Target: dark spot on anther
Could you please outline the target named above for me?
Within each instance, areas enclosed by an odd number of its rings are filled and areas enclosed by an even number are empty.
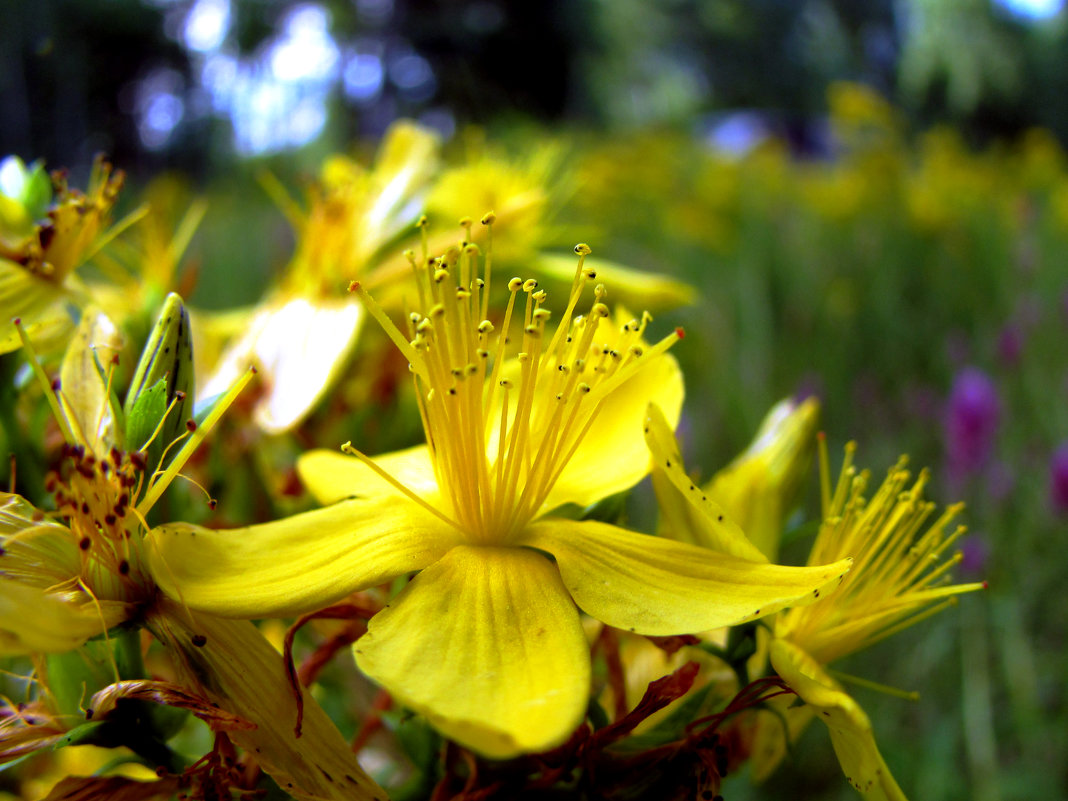
[[[94,714],[94,710],[90,708],[91,709],[87,709],[85,713],[86,719],[92,719],[92,718]]]
[[[84,537],[79,541],[79,546],[81,550],[85,551],[89,550],[91,545],[91,541],[89,537]]]
[[[717,515],[717,521],[721,522],[724,520],[724,516],[722,514],[718,514],[720,515]]]
[[[670,468],[672,465],[672,464],[671,460],[666,460],[666,467]]]
[[[114,514],[107,514],[104,519],[106,525],[112,526],[116,523],[117,519]]]
[[[59,378],[52,380],[51,387],[53,391],[59,391],[61,388],[61,382]]]
[[[89,513],[89,507],[87,502],[83,501],[81,505],[81,511],[84,515]]]
[[[196,647],[203,647],[207,644],[207,639],[205,635],[197,634],[192,637],[192,644]]]
[[[175,393],[175,397],[180,401],[184,400],[186,396],[185,392],[178,389]]]
[[[195,421],[191,419],[186,421],[186,427],[188,431],[193,432],[197,430],[197,425]]]

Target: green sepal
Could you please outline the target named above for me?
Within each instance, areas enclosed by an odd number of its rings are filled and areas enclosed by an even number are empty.
[[[161,378],[155,384],[139,394],[133,405],[125,413],[125,441],[128,449],[145,451],[149,465],[156,465],[162,452],[163,431],[149,444],[149,439],[155,431],[166,412],[167,407],[166,392],[167,394],[166,378]]]

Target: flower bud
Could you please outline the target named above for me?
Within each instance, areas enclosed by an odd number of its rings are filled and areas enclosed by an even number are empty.
[[[127,450],[146,450],[150,469],[156,468],[166,446],[186,431],[186,421],[192,417],[194,388],[192,342],[189,318],[180,295],[171,292],[165,299],[155,325],[144,348],[125,402],[126,444]]]

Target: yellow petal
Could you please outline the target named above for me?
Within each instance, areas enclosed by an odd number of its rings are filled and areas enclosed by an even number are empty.
[[[779,402],[767,414],[749,447],[729,465],[716,473],[706,487],[708,495],[716,500],[744,529],[748,538],[770,559],[776,559],[786,517],[796,504],[801,490],[810,474],[819,416],[819,402],[814,398],[808,398],[799,404],[788,398]]]
[[[816,716],[827,725],[833,746],[847,780],[870,801],[908,801],[893,778],[876,745],[870,720],[857,703],[841,689],[813,658],[804,651],[786,640],[774,639],[770,647],[771,662],[776,671],[804,702],[816,709]]]
[[[548,510],[565,503],[574,503],[585,506],[630,488],[649,472],[650,459],[643,435],[647,407],[651,402],[660,407],[672,427],[678,423],[684,395],[683,378],[677,362],[670,354],[651,357],[629,378],[609,395],[577,451],[568,462],[541,508]],[[601,326],[607,331],[614,326],[606,320]],[[598,341],[603,338],[598,328]]]
[[[837,585],[850,566],[849,560],[812,568],[787,567],[753,562],[684,543],[635,533],[599,522],[550,519],[529,526],[521,543],[555,555],[566,587],[583,611],[609,625],[647,635],[665,636],[703,631],[759,618],[786,606],[807,603]]]
[[[337,451],[321,449],[306,452],[297,459],[297,471],[304,484],[322,505],[353,497],[404,496],[402,492],[357,458]],[[424,444],[408,449],[373,457],[373,461],[420,497],[433,499],[439,493],[428,449]]]
[[[163,592],[193,608],[231,617],[262,617],[295,615],[333,603],[352,592],[422,568],[441,557],[458,539],[458,533],[413,503],[399,503],[396,498],[385,497],[373,500],[353,500],[261,525],[228,530],[213,530],[182,523],[161,526],[150,532],[147,547],[149,569]]]
[[[394,602],[371,620],[368,633],[353,646],[359,666],[406,705],[423,714],[443,734],[487,756],[501,758],[545,750],[562,743],[581,722],[586,708],[590,677],[590,661],[578,614],[554,567],[544,556],[525,549],[459,546],[417,576]]]
[[[647,413],[645,429],[646,441],[653,458],[654,468],[654,484],[661,509],[670,522],[671,530],[677,539],[754,562],[768,562],[767,558],[748,539],[742,530],[704,490],[693,482],[685,471],[678,445],[672,430],[660,409],[651,403]]]
[[[171,655],[181,684],[219,704],[224,709],[256,724],[256,729],[229,731],[230,738],[247,750],[285,792],[297,798],[312,801],[326,800],[385,801],[386,794],[363,772],[349,746],[317,703],[305,691],[302,737],[295,737],[296,705],[280,655],[251,623],[188,612],[175,602],[162,600],[148,614],[146,623]]]
[[[51,594],[43,588],[6,579],[0,583],[0,655],[10,655],[34,653],[59,653],[75,649],[91,637],[101,634],[126,619],[128,612],[126,605],[115,601],[94,602],[81,592],[74,597]]]
[[[59,394],[66,416],[78,440],[98,456],[105,456],[114,442],[114,419],[111,408],[105,370],[111,361],[122,349],[122,335],[110,318],[99,310],[91,309],[85,311],[62,361]]]
[[[259,371],[265,390],[254,411],[254,420],[267,433],[281,433],[298,424],[310,413],[344,368],[349,354],[356,340],[363,317],[362,306],[354,301],[331,301],[297,297],[284,302],[269,304],[253,317],[245,334],[227,348],[214,372],[200,393],[200,398],[208,398],[226,390],[253,363]]]

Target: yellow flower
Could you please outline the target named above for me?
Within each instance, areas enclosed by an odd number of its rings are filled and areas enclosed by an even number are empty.
[[[583,245],[565,310],[554,328],[536,280],[508,280],[509,301],[502,316],[489,319],[490,269],[479,275],[478,247],[466,245],[415,268],[418,304],[401,332],[358,284],[352,287],[410,362],[428,444],[372,460],[347,444],[348,454],[310,451],[298,463],[301,475],[326,508],[265,525],[229,531],[211,531],[192,526],[166,526],[154,532],[150,562],[165,592],[196,609],[237,617],[288,615],[330,604],[352,592],[421,570],[389,605],[370,620],[368,633],[353,646],[359,667],[451,738],[490,757],[503,758],[557,746],[582,722],[589,698],[590,660],[578,609],[613,627],[655,636],[694,632],[758,617],[823,590],[840,578],[848,563],[812,568],[781,568],[631,532],[602,522],[573,520],[551,514],[564,503],[586,505],[633,486],[650,468],[642,432],[647,406],[654,400],[676,421],[684,394],[678,365],[666,351],[682,336],[679,331],[650,346],[643,341],[648,316],[613,325],[600,287],[587,315],[575,315],[584,289],[596,277],[583,261],[589,249]],[[509,336],[519,355],[504,359]]]
[[[320,183],[311,190],[310,208],[305,213],[273,183],[269,184],[297,232],[297,249],[277,288],[235,326],[240,333],[226,346],[201,386],[200,398],[208,398],[226,389],[251,363],[257,366],[265,390],[252,412],[256,423],[267,433],[280,433],[294,427],[307,416],[342,371],[355,344],[364,318],[361,307],[343,293],[353,275],[373,287],[407,275],[409,266],[399,253],[390,260],[388,247],[415,221],[421,211],[421,196],[437,166],[439,142],[435,134],[410,122],[398,122],[388,130],[373,168],[369,170],[347,158],[336,155],[324,164]]]
[[[44,381],[46,395],[66,440],[61,466],[46,479],[57,510],[47,514],[16,494],[0,494],[0,654],[57,653],[71,650],[121,624],[146,626],[165,646],[186,686],[256,725],[253,729],[230,732],[233,740],[251,753],[282,788],[301,799],[376,799],[377,786],[363,773],[343,738],[316,703],[305,705],[304,737],[297,741],[283,709],[295,716],[296,706],[280,656],[251,623],[223,620],[191,612],[161,596],[145,558],[147,519],[155,503],[249,378],[238,382],[197,427],[191,421],[170,464],[145,465],[146,449],[124,453],[116,445],[109,394],[111,376],[91,367],[115,351],[114,326],[100,314],[87,312],[64,363],[59,390]],[[160,316],[188,328],[188,317],[175,295]],[[0,739],[20,736],[22,732],[8,728]],[[44,373],[27,343],[35,370]]]
[[[776,671],[807,705],[801,714],[819,716],[828,725],[835,750],[848,780],[869,799],[905,799],[876,747],[870,720],[825,668],[830,663],[892,635],[956,602],[955,595],[983,588],[983,583],[950,585],[947,572],[960,560],[959,552],[945,559],[948,550],[964,531],[962,526],[950,531],[950,523],[963,507],[952,505],[929,524],[937,506],[921,497],[929,476],[924,470],[909,487],[910,475],[902,458],[869,500],[866,496],[871,475],[856,470],[852,463],[853,445],[849,444],[840,478],[832,493],[825,450],[821,449],[821,480],[824,518],[809,558],[810,565],[850,554],[854,560],[853,568],[834,595],[806,607],[790,609],[776,617],[770,649],[771,662]],[[775,742],[764,742],[759,750],[774,754],[780,750]],[[773,720],[766,728],[781,735],[781,722]]]

